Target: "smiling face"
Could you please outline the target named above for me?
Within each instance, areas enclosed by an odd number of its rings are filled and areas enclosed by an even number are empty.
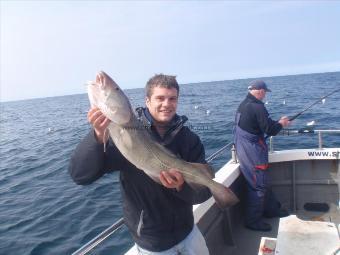
[[[178,99],[178,91],[174,88],[168,88],[157,86],[152,88],[151,96],[146,97],[146,105],[150,113],[156,122],[163,125],[169,123],[176,114]]]

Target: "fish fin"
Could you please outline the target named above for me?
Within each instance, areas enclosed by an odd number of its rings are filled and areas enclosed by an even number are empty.
[[[153,181],[161,185],[163,184],[160,182],[159,176],[157,177],[152,175],[148,175]]]
[[[155,182],[161,185],[162,185],[161,180],[160,182],[160,177],[157,173],[156,175],[152,170],[142,170],[145,174]]]
[[[98,104],[96,94],[95,86],[97,86],[97,84],[96,83],[92,81],[88,81],[86,84],[87,86],[87,90],[90,103],[91,107],[91,108],[98,107]]]
[[[214,181],[214,185],[212,185],[209,187],[213,196],[215,200],[217,205],[222,209],[233,206],[234,205],[239,202],[239,200],[232,190],[226,187],[222,184]]]
[[[121,128],[119,132],[120,138],[123,142],[124,143],[126,148],[128,149],[132,149],[133,147],[133,143],[132,138],[130,134],[125,128]]]
[[[201,190],[207,188],[203,185],[202,185],[195,183],[187,182],[187,183],[195,192],[199,192]]]
[[[215,175],[214,170],[209,164],[195,163],[188,163],[191,165],[197,170],[199,170],[204,176],[208,178],[213,179]]]
[[[109,132],[107,128],[104,130],[103,140],[104,150],[104,154],[106,151],[106,147],[107,141],[109,137]]]

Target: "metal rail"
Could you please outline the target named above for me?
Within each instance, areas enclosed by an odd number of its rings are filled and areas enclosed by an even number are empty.
[[[234,143],[232,142],[229,143],[221,148],[206,159],[207,162],[209,163],[216,158],[226,149],[231,145]]]
[[[84,255],[86,254],[96,247],[101,243],[107,238],[124,225],[124,220],[125,219],[121,218],[113,224],[87,243],[80,248],[71,254],[74,255]],[[225,150],[234,143],[230,142],[208,157],[206,160],[208,163],[210,162],[216,158]]]
[[[107,238],[124,225],[124,220],[125,219],[121,218],[112,225],[106,229],[101,233],[87,243],[72,254],[73,255],[84,255],[91,251],[91,250],[97,246]]]
[[[279,134],[285,136],[301,134],[318,134],[318,148],[321,149],[323,148],[322,134],[324,133],[331,134],[340,134],[340,129],[327,129],[329,130],[321,129],[314,129],[307,128],[303,129],[293,129],[295,130],[290,129],[286,129],[282,130]],[[274,150],[274,138],[272,135],[269,140],[269,151],[272,153]]]

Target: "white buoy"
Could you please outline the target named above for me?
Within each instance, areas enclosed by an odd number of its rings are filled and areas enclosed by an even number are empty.
[[[310,122],[309,122],[305,125],[310,126],[316,125],[315,124],[316,122],[314,120]]]
[[[322,100],[322,104],[324,104],[326,100],[325,98],[323,99]]]
[[[287,104],[286,103],[285,99],[284,101],[283,99],[283,105]]]
[[[207,110],[206,113],[208,115],[210,115],[210,110]]]

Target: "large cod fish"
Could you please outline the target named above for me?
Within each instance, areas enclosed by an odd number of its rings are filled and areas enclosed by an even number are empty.
[[[205,164],[190,163],[180,159],[167,149],[155,141],[135,115],[127,97],[117,84],[105,72],[99,72],[96,77],[96,82],[88,82],[88,95],[92,107],[98,107],[107,118],[111,120],[108,129],[109,134],[117,148],[119,149],[123,156],[138,168],[142,170],[156,182],[160,183],[159,177],[161,171],[166,171],[173,168],[178,169],[184,179],[195,191],[202,185],[209,188],[218,206],[222,208],[233,205],[238,202],[238,199],[230,189],[219,183],[213,180],[213,173],[209,165]]]

